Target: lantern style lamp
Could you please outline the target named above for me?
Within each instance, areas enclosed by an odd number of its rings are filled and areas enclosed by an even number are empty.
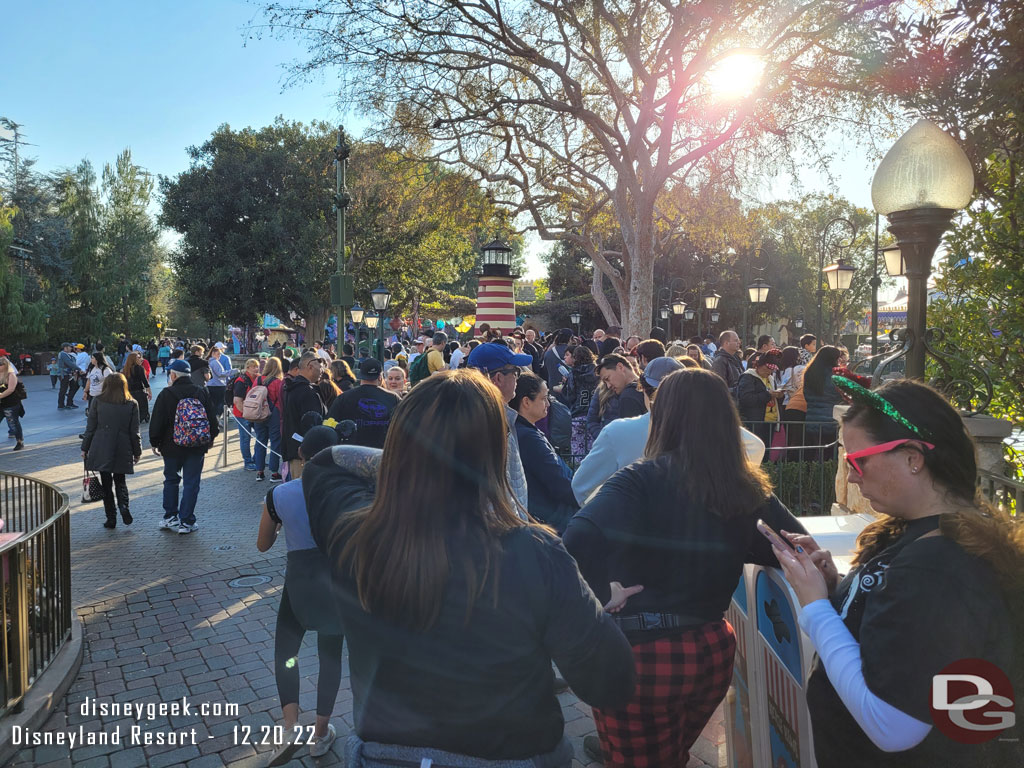
[[[717,309],[721,296],[713,291],[704,296],[705,307],[710,310],[714,310]]]
[[[891,276],[903,276],[906,271],[901,249],[899,245],[892,245],[882,249],[887,274]]]
[[[840,258],[836,263],[830,265],[823,270],[828,283],[829,289],[835,291],[845,291],[850,289],[852,282],[853,275],[856,271],[855,267],[845,264],[843,259]]]
[[[925,371],[924,335],[927,327],[927,284],[935,251],[955,212],[968,206],[974,190],[974,174],[969,160],[956,141],[930,121],[920,120],[896,142],[880,163],[872,182],[872,200],[875,210],[889,219],[888,229],[896,238],[908,283],[908,303],[907,320],[910,345],[906,365],[906,378],[923,378]]]
[[[353,323],[357,325],[363,322],[364,314],[364,309],[357,303],[350,308],[350,313]]]
[[[691,308],[687,307],[684,311],[684,320],[689,321],[693,320],[695,315],[695,311]]]
[[[363,317],[366,326],[371,330],[373,330],[377,328],[379,320],[379,315],[374,311],[372,310],[365,313]]]
[[[581,320],[581,313],[578,311],[573,311],[570,315],[570,320],[572,324],[578,326]]]
[[[713,324],[718,323],[720,316],[719,311],[715,310],[711,312],[711,323]]]
[[[794,325],[798,330],[803,328],[804,323],[804,319],[802,315],[798,315],[794,320]]]
[[[686,312],[687,304],[680,298],[676,298],[672,303],[672,313],[677,316],[682,315]]]
[[[761,278],[757,278],[754,282],[747,286],[749,297],[751,302],[757,304],[766,302],[771,285]]]
[[[373,305],[375,310],[379,313],[383,313],[389,306],[391,295],[390,291],[384,287],[382,282],[379,282],[377,287],[370,292]]]
[[[663,320],[667,320],[670,314],[670,310],[668,306],[662,306],[659,311],[660,318]]]

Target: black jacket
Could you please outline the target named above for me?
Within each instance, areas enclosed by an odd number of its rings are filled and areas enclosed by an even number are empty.
[[[334,567],[333,583],[349,649],[356,733],[365,741],[428,747],[494,760],[526,758],[553,750],[563,735],[564,721],[553,685],[552,658],[575,693],[588,704],[611,709],[626,706],[635,686],[635,667],[629,644],[584,583],[575,564],[558,539],[542,529],[525,524],[502,536],[499,579],[488,579],[467,620],[467,588],[464,568],[451,567],[438,620],[428,630],[418,631],[373,615],[361,607],[349,567]],[[349,536],[332,536],[342,515],[373,501],[380,450],[340,445],[321,452],[304,467],[302,481],[313,538],[332,564],[336,564]],[[454,529],[447,537],[448,556],[454,562],[474,555]]]
[[[738,405],[741,421],[748,422],[760,422],[765,420],[766,407],[771,400],[772,396],[762,380],[754,371],[750,370],[745,372],[740,378],[737,387],[737,393]]]
[[[86,431],[82,443],[82,451],[87,454],[85,463],[88,470],[121,474],[131,474],[134,470],[133,458],[141,456],[141,439],[139,429],[140,417],[138,404],[134,399],[122,404],[104,402],[96,397],[90,406]]]
[[[571,486],[572,472],[556,452],[544,434],[533,424],[520,416],[516,419],[516,430],[521,460],[525,471],[529,493],[529,511],[532,516],[556,529],[559,533],[563,532],[569,520],[579,507]]]
[[[586,416],[590,407],[590,403],[599,382],[594,364],[585,364],[572,367],[571,374],[563,387],[562,394],[562,400],[569,408],[573,417]]]
[[[209,365],[208,361],[197,355],[190,355],[185,361],[190,365],[191,371],[190,377],[194,384],[198,386],[205,386],[207,379],[207,373],[209,370]]]
[[[196,386],[188,377],[182,376],[173,382],[171,386],[162,390],[153,405],[149,430],[151,445],[159,450],[162,455],[174,456],[197,452],[206,452],[210,445],[191,448],[178,446],[173,441],[173,435],[175,411],[180,400],[187,398],[196,398],[204,405],[210,422],[211,444],[219,433],[218,417],[222,411],[219,403],[211,403],[209,395],[205,388]]]
[[[282,389],[283,410],[282,415],[282,454],[285,461],[299,458],[299,443],[292,436],[299,432],[302,418],[307,412],[316,412],[326,417],[327,411],[318,388],[304,377],[297,375],[289,379],[285,379]]]
[[[744,371],[742,361],[734,355],[727,352],[723,349],[718,349],[715,354],[712,364],[712,371],[718,375],[726,382],[727,386],[734,396],[736,395],[740,377]]]

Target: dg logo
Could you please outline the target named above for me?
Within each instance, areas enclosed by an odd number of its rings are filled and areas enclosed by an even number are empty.
[[[931,713],[937,728],[949,738],[962,743],[976,744],[991,740],[1015,724],[1014,697],[1011,681],[997,665],[981,659],[963,659],[949,665],[933,678],[931,702]]]

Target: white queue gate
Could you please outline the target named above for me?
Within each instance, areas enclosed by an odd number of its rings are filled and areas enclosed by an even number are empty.
[[[746,564],[726,616],[736,633],[737,647],[733,678],[725,703],[727,747],[727,765],[731,768],[815,768],[810,721],[804,693],[815,650],[798,625],[799,602],[780,570]],[[802,523],[823,548],[832,552],[841,573],[845,572],[858,534],[872,519],[869,515],[802,517]]]

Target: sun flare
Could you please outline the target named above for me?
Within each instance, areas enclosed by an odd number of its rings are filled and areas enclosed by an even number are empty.
[[[727,100],[743,98],[749,95],[758,87],[764,74],[765,64],[761,57],[751,53],[736,53],[723,58],[708,71],[706,78],[712,93],[718,99]]]

